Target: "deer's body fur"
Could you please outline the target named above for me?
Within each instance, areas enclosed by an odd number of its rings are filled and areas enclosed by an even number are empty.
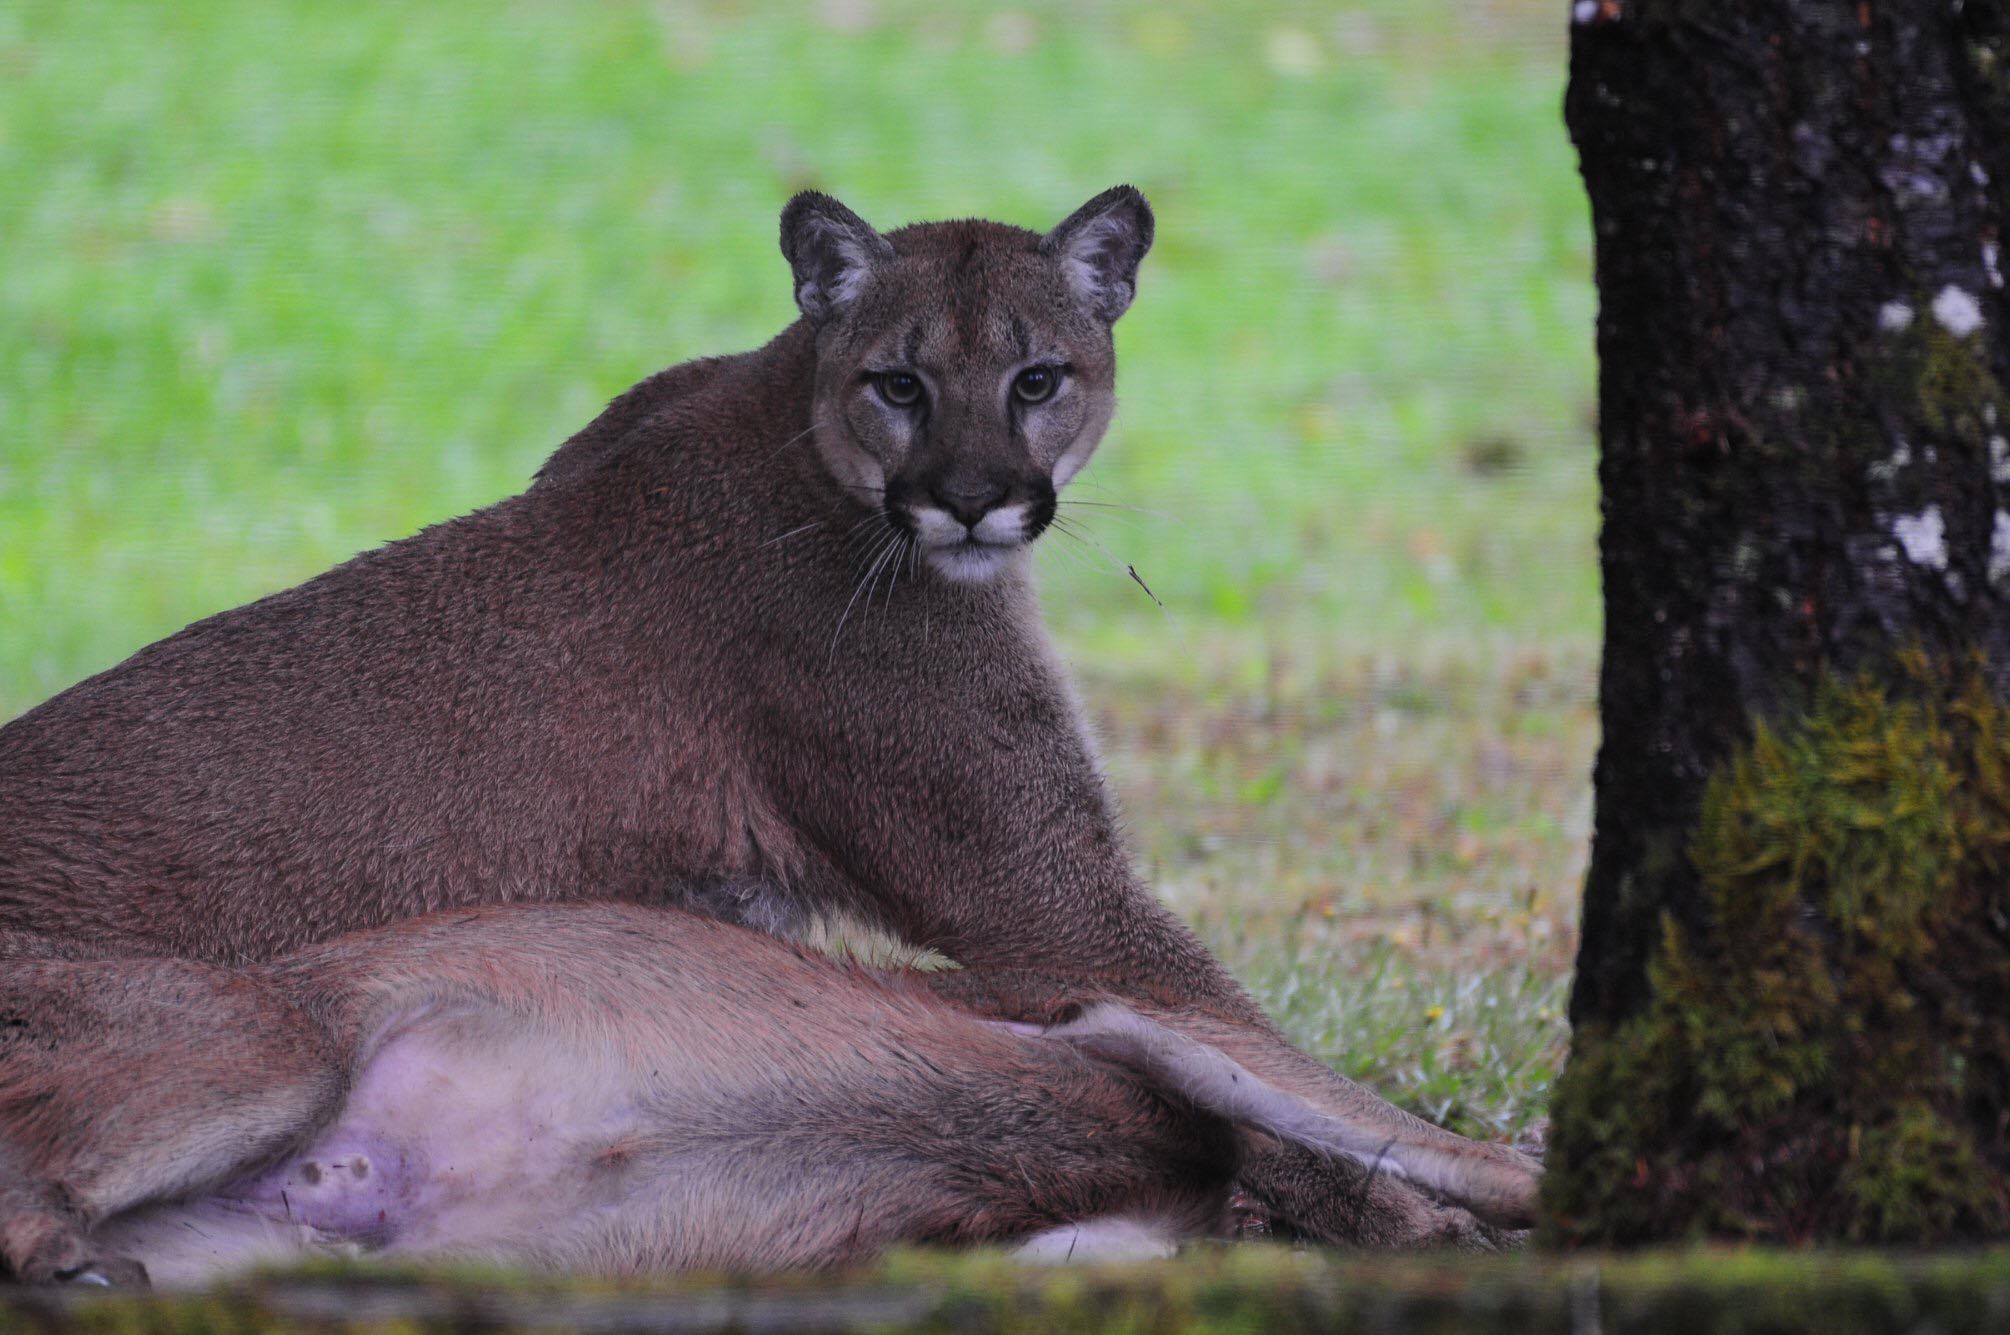
[[[102,963],[23,960],[8,995],[76,1018],[38,1047],[15,1047],[0,1075],[0,1134],[31,1153],[27,1167],[94,1220],[90,1249],[141,1264],[159,1284],[195,1285],[248,1265],[317,1252],[440,1256],[603,1272],[820,1266],[864,1259],[899,1241],[1024,1242],[1034,1254],[1097,1239],[1138,1247],[1218,1228],[1241,1151],[1234,1123],[1404,1175],[1422,1161],[1383,1153],[1376,1127],[1343,1124],[1268,1086],[1215,1050],[1110,1002],[1050,1029],[985,1021],[949,1004],[913,976],[874,972],[688,913],[613,903],[457,910],[337,939],[270,963],[232,968],[159,961],[127,1018],[145,1022],[146,1040],[106,1053],[88,1031]],[[195,1022],[233,1011],[258,1023],[222,1032]]]

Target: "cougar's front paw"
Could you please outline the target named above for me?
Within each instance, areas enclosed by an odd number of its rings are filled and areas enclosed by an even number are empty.
[[[54,1282],[79,1286],[142,1290],[151,1288],[150,1278],[144,1264],[132,1259],[123,1257],[97,1257],[70,1271],[62,1272],[55,1276]]]
[[[1481,1147],[1487,1152],[1482,1171],[1473,1183],[1471,1198],[1461,1201],[1490,1225],[1500,1229],[1525,1230],[1534,1227],[1537,1221],[1543,1170],[1541,1161],[1517,1149],[1503,1145],[1486,1144]]]
[[[14,1213],[0,1220],[0,1267],[17,1282],[35,1284],[58,1282],[63,1275],[83,1265],[88,1258],[88,1249],[81,1231],[69,1220],[51,1211],[31,1210]]]
[[[81,1228],[66,1214],[52,1209],[32,1209],[13,1213],[0,1220],[0,1277],[31,1285],[66,1284],[123,1288],[145,1288],[150,1286],[145,1266],[128,1258],[95,1255]]]

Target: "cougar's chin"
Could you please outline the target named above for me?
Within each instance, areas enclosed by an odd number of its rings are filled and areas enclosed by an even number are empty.
[[[1002,544],[972,540],[965,540],[954,543],[926,548],[921,555],[930,567],[947,578],[958,582],[979,583],[993,579],[1007,568],[1014,553],[1023,549],[1024,543]]]

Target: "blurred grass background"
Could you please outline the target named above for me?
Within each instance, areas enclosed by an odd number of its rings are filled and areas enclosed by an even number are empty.
[[[0,7],[0,720],[194,619],[294,582],[367,547],[520,489],[545,454],[617,392],[662,364],[760,344],[794,315],[774,217],[794,189],[827,188],[879,224],[979,213],[1043,229],[1106,184],[1134,181],[1156,204],[1160,237],[1120,333],[1122,413],[1075,497],[1139,508],[1076,510],[1094,542],[1048,538],[1041,555],[1048,605],[1109,742],[1111,768],[1151,875],[1312,1047],[1433,1116],[1476,1130],[1519,1135],[1538,1119],[1556,1059],[1588,813],[1597,602],[1589,229],[1560,115],[1567,13],[1558,0],[1043,4],[465,3],[17,0]]]

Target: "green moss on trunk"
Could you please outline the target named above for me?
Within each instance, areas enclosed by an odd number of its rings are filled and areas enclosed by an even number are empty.
[[[1753,743],[1712,776],[1689,853],[1703,889],[1700,920],[1688,928],[1665,916],[1645,1006],[1620,1025],[1582,1024],[1556,1095],[1547,1234],[1558,1242],[1627,1242],[1686,1235],[1919,1242],[2001,1235],[2010,1229],[2010,1005],[2010,897],[2004,889],[2010,834],[2010,717],[1975,674],[1960,685],[1915,657],[1898,692],[1870,681],[1825,683],[1799,718],[1755,731]]]

